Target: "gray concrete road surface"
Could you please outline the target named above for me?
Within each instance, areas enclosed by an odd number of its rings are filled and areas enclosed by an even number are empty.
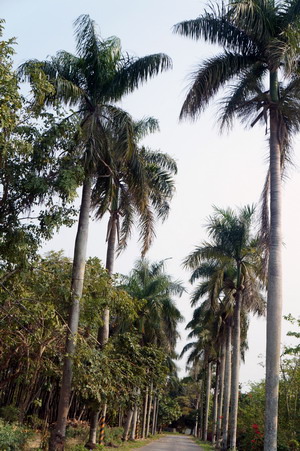
[[[148,451],[196,451],[196,450],[200,451],[202,448],[193,442],[193,441],[190,437],[181,435],[166,435],[166,436],[147,445],[137,449]]]

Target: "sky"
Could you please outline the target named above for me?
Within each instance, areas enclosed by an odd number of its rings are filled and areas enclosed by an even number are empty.
[[[177,161],[176,193],[172,201],[170,216],[164,224],[157,224],[155,241],[147,256],[152,261],[166,259],[166,271],[176,279],[183,281],[188,291],[192,289],[188,283],[189,273],[183,270],[182,261],[194,248],[207,238],[205,225],[215,206],[223,208],[236,208],[259,201],[268,165],[268,142],[264,127],[257,126],[253,129],[245,129],[236,122],[231,131],[220,134],[216,120],[221,105],[218,97],[196,122],[180,122],[178,116],[190,82],[190,76],[204,59],[221,52],[220,48],[172,34],[172,25],[187,19],[193,19],[202,13],[208,2],[199,0],[32,0],[0,0],[2,17],[6,21],[4,35],[5,39],[15,36],[17,43],[14,61],[16,66],[31,58],[44,59],[62,49],[75,53],[73,22],[80,14],[89,14],[99,26],[99,32],[104,39],[113,35],[120,37],[123,50],[131,55],[140,57],[154,53],[166,53],[173,59],[173,69],[158,76],[124,99],[120,105],[136,119],[151,115],[159,120],[161,131],[145,139],[146,146],[169,153]],[[300,143],[297,137],[294,142],[293,165],[284,181],[283,204],[283,267],[284,277],[283,290],[284,300],[283,313],[299,316],[298,290],[300,239],[300,212],[299,205],[300,183],[299,158]],[[265,335],[265,319],[252,318],[249,331],[249,348],[241,368],[241,384],[247,388],[247,381],[257,381],[264,377]],[[101,223],[91,220],[88,256],[97,256],[105,262],[105,251],[106,218]],[[42,248],[42,252],[63,249],[67,256],[72,257],[76,228],[64,229]],[[115,271],[127,275],[139,255],[139,247],[135,233],[125,252],[116,260]],[[186,339],[185,324],[192,318],[188,292],[177,300],[177,305],[187,321],[179,327],[182,337],[177,347],[180,353]],[[284,321],[282,343],[289,343],[285,335],[290,328]],[[178,362],[184,375],[185,360]]]

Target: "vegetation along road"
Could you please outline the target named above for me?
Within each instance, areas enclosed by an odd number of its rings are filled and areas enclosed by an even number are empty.
[[[162,451],[160,450],[169,451],[187,451],[196,449],[200,450],[201,449],[198,445],[194,443],[190,437],[184,436],[180,436],[176,435],[172,436],[165,436],[161,439],[146,446],[138,449],[142,450],[155,451]]]

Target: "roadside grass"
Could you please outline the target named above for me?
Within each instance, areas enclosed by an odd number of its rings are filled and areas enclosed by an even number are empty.
[[[116,449],[120,451],[131,449],[137,449],[147,445],[148,444],[155,440],[162,438],[162,434],[157,434],[152,436],[147,439],[141,440],[129,441],[120,445]],[[112,447],[104,447],[104,450],[112,450]]]
[[[204,451],[210,451],[214,450],[215,451],[215,448],[209,443],[201,441],[195,438],[194,439],[195,443],[199,445]]]
[[[98,445],[95,449],[95,451],[108,451],[108,450],[112,451],[112,449],[116,449],[119,451],[123,451],[137,449],[142,447],[162,437],[162,434],[159,434],[152,436],[147,439],[141,440],[131,441],[115,444],[112,446],[103,446]],[[86,451],[86,449],[82,443],[85,443],[78,438],[74,440],[67,441],[66,446],[66,451]]]

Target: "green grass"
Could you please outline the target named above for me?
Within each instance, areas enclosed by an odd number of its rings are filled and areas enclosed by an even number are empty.
[[[205,442],[204,442],[194,438],[195,443],[199,445],[202,449],[206,451],[211,451],[216,449],[209,443]]]
[[[124,443],[116,448],[117,450],[121,451],[131,449],[136,449],[144,446],[150,443],[155,440],[157,440],[160,438],[162,438],[162,434],[158,434],[156,435],[144,440],[130,441]],[[113,449],[110,447],[104,447],[105,450],[109,450],[111,451]]]

